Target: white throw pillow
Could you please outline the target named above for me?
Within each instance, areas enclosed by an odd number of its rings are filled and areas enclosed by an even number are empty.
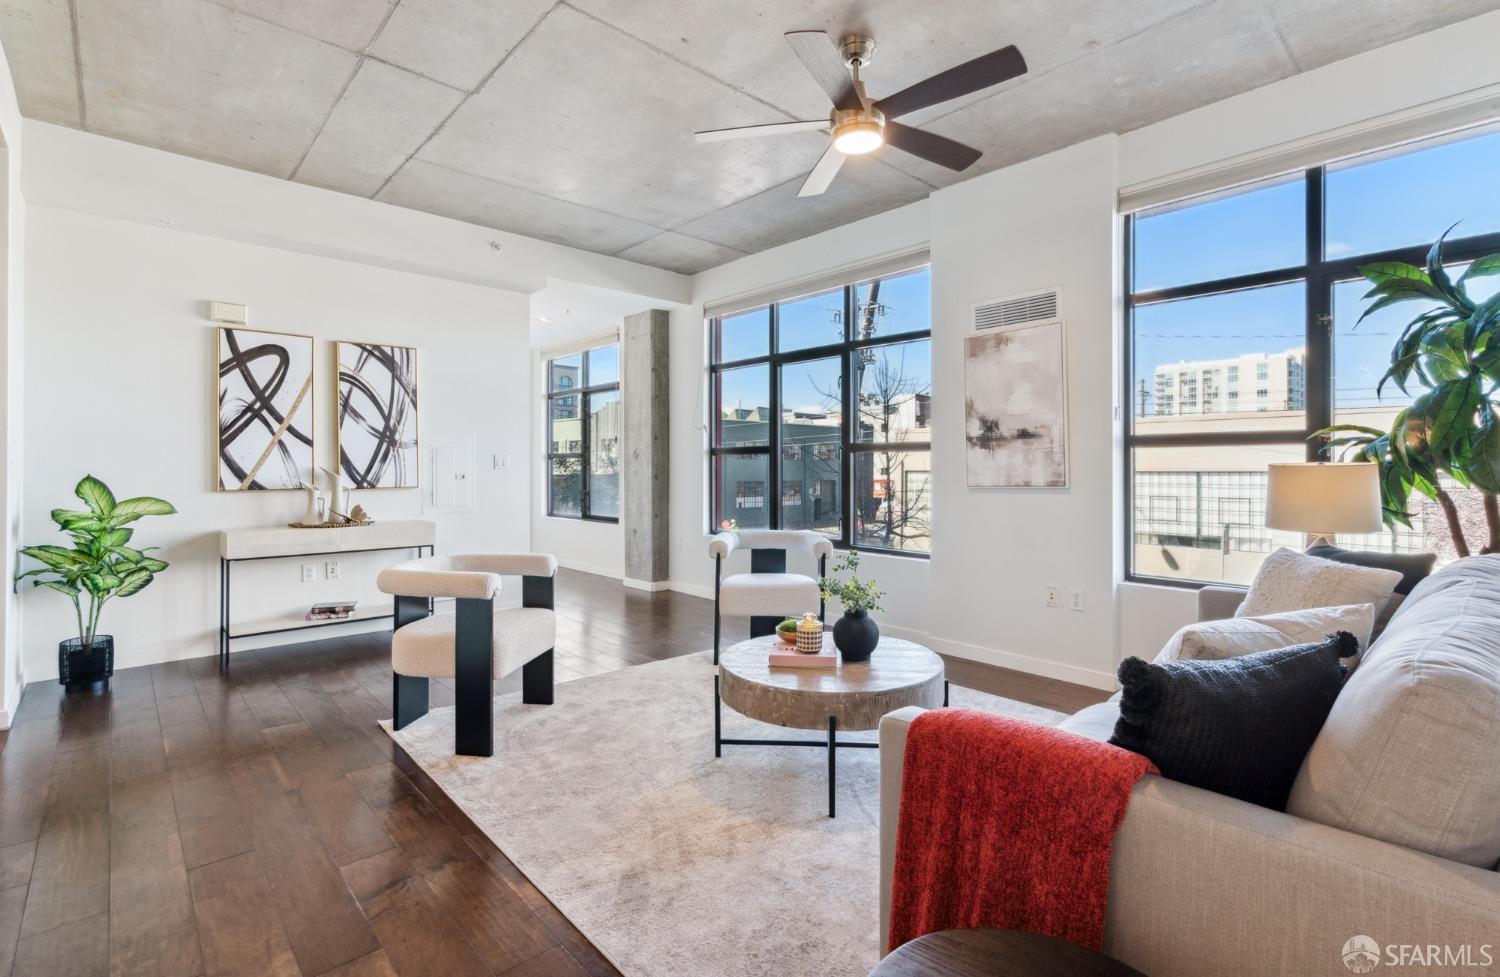
[[[1308,609],[1372,603],[1378,618],[1402,577],[1398,571],[1345,564],[1307,555],[1287,548],[1280,548],[1266,558],[1253,580],[1248,596],[1237,611],[1235,617],[1256,617]]]
[[[1375,606],[1366,604],[1325,607],[1257,617],[1239,617],[1191,624],[1179,630],[1166,644],[1156,658],[1157,662],[1182,659],[1221,660],[1296,645],[1323,641],[1328,635],[1338,631],[1348,631],[1358,639],[1361,651],[1368,645],[1375,618]]]

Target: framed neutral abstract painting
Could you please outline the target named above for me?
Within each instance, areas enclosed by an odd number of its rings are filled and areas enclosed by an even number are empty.
[[[1066,487],[1068,483],[1067,456],[1067,398],[1063,323],[1059,321],[1006,331],[974,336],[965,340],[965,432],[968,485],[978,487]]]
[[[313,424],[314,420],[313,369],[313,338],[238,327],[219,327],[217,347],[217,488],[222,491],[294,489],[313,479]]]
[[[418,433],[417,350],[413,347],[340,341],[335,344],[337,371],[337,451],[340,474],[357,489],[417,487],[419,474]]]

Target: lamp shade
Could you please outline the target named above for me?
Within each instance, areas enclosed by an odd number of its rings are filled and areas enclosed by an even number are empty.
[[[1362,463],[1274,463],[1269,465],[1266,526],[1273,529],[1321,534],[1375,532],[1383,526],[1378,464]]]

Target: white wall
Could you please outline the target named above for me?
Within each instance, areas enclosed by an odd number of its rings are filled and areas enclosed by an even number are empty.
[[[530,467],[527,297],[518,293],[44,207],[31,207],[28,217],[28,370],[33,390],[52,390],[44,406],[26,413],[26,541],[44,542],[55,534],[47,510],[70,502],[73,484],[86,471],[103,479],[120,495],[156,494],[176,504],[179,515],[140,521],[136,541],[161,546],[171,566],[147,591],[109,605],[101,628],[116,637],[118,667],[212,654],[217,644],[217,532],[223,528],[280,524],[300,518],[305,503],[301,492],[220,493],[213,491],[214,327],[204,319],[204,301],[215,298],[248,303],[252,326],[316,336],[315,449],[320,463],[332,465],[332,338],[417,344],[421,436],[426,443],[477,441],[479,457],[510,454],[509,471],[479,465],[476,512],[437,514],[440,551],[527,550]],[[299,560],[244,564],[236,569],[235,617],[250,622],[321,600],[354,596],[366,602],[382,599],[369,584],[377,568],[399,557],[399,553],[341,557],[341,580],[301,584]],[[71,608],[56,594],[40,591],[25,594],[27,679],[54,678],[56,641],[74,632]],[[368,491],[355,496],[378,520],[422,514],[419,489]],[[319,638],[342,629],[304,633]]]
[[[4,53],[0,50],[0,172],[3,176],[3,188],[0,192],[0,210],[4,216],[3,258],[0,262],[0,352],[0,390],[6,418],[0,426],[0,495],[4,500],[4,517],[0,537],[6,581],[15,575],[21,515],[23,447],[20,431],[23,417],[24,289],[25,250],[24,245],[25,206],[21,187],[23,126],[12,79]],[[0,729],[8,728],[17,708],[24,681],[21,642],[21,617],[18,601],[7,586],[5,598],[0,603],[0,648]]]

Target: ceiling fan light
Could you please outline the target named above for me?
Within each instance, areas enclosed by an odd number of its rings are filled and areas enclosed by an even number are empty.
[[[871,121],[853,121],[838,127],[834,134],[833,145],[838,151],[847,155],[862,155],[878,149],[884,142],[881,126]]]

